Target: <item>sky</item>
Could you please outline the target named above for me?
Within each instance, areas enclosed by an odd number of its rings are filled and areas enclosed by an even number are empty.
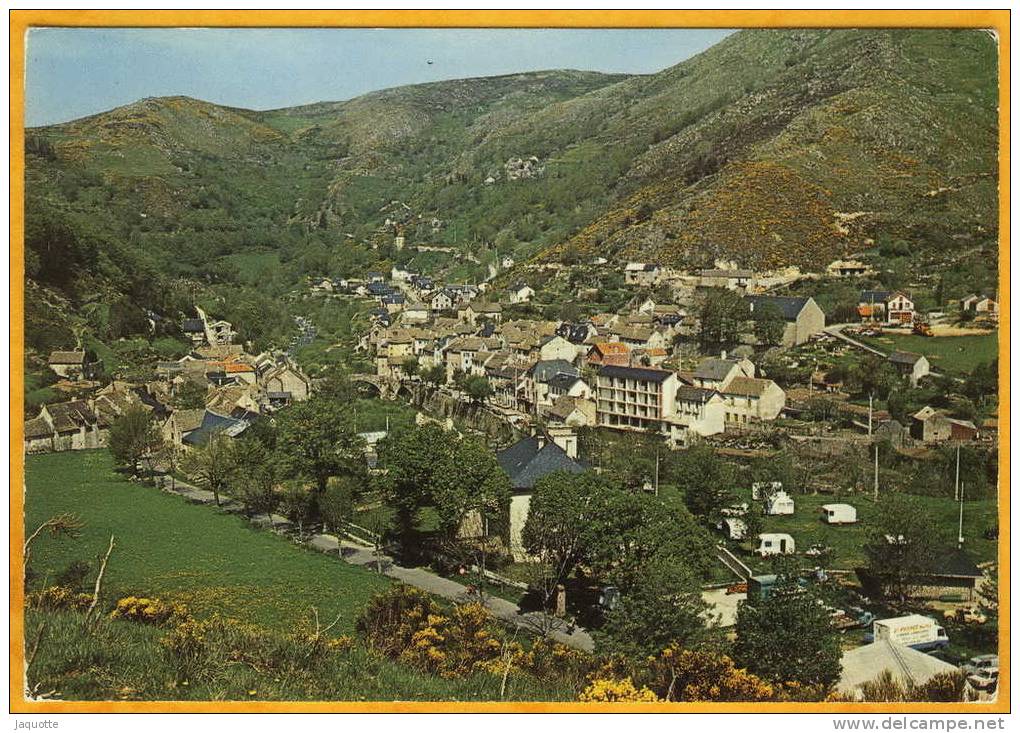
[[[26,126],[46,125],[90,115],[146,97],[185,95],[225,105],[256,109],[270,109],[322,101],[344,100],[378,89],[439,80],[558,68],[631,73],[652,73],[696,55],[733,31],[718,29],[236,29],[125,29],[35,28],[27,34]]]

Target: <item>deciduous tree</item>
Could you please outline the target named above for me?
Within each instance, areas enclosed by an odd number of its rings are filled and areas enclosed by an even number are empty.
[[[115,459],[122,465],[129,467],[134,477],[138,475],[139,464],[144,457],[158,451],[163,443],[162,435],[151,414],[140,405],[131,405],[112,422],[109,433],[109,448]]]

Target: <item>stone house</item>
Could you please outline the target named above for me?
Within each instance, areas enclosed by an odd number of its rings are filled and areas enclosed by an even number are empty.
[[[781,343],[784,347],[791,347],[805,343],[814,335],[822,333],[825,327],[825,314],[812,298],[780,296],[750,296],[746,298],[753,318],[756,310],[773,307],[781,314],[785,325]]]
[[[48,358],[48,367],[59,376],[74,381],[94,378],[98,372],[101,365],[99,361],[93,358],[85,350],[75,351],[53,351]]]
[[[779,417],[785,405],[785,393],[773,380],[740,376],[732,378],[721,392],[725,406],[725,422],[737,425],[743,425],[763,421],[771,421]]]
[[[900,374],[906,377],[912,387],[916,387],[919,381],[930,373],[930,364],[925,356],[910,352],[900,351],[893,351],[886,359],[892,364]]]

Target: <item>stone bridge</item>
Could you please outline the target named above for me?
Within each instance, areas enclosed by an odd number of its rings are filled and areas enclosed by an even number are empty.
[[[396,399],[398,395],[401,385],[400,380],[376,375],[366,374],[355,374],[350,377],[351,383],[366,385],[375,390],[381,399]]]

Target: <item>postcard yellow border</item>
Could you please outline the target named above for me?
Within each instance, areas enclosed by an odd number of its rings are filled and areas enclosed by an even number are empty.
[[[1009,566],[1009,304],[1009,232],[1010,12],[1006,10],[774,10],[648,11],[635,10],[563,11],[519,10],[497,11],[465,10],[350,11],[138,10],[10,10],[10,257],[11,409],[10,432],[10,710],[15,713],[218,712],[258,713],[363,712],[632,712],[921,713],[1009,713]],[[643,703],[639,704],[400,702],[121,702],[25,701],[23,681],[24,655],[23,576],[22,549],[24,538],[23,513],[23,487],[24,301],[23,258],[25,33],[31,26],[92,27],[321,27],[411,27],[730,28],[759,27],[948,27],[992,29],[999,37],[1000,262],[999,419],[999,532],[1000,605],[1000,681],[998,702],[986,705],[965,704],[751,703]]]

